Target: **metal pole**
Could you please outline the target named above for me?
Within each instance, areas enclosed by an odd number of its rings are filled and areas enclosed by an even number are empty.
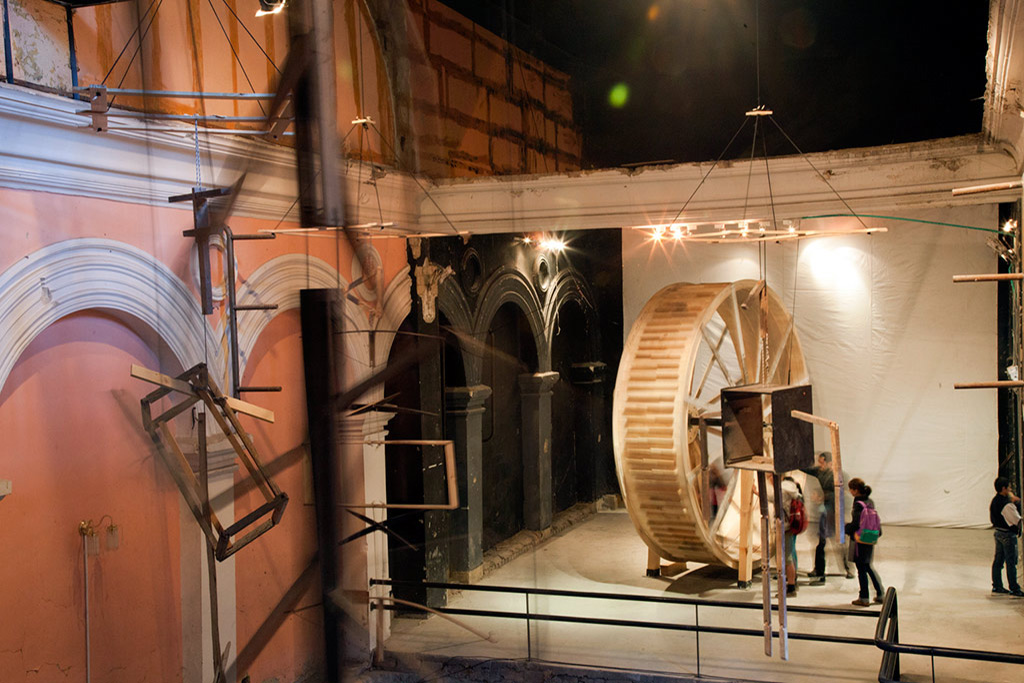
[[[697,669],[696,674],[697,678],[700,678],[700,636],[699,613],[699,605],[695,605],[695,625],[696,629],[695,633],[696,639],[696,663]]]
[[[239,369],[239,354],[237,328],[236,292],[235,285],[236,275],[235,270],[234,237],[230,227],[224,225],[223,232],[226,255],[226,278],[224,286],[227,299],[228,312],[230,365],[231,371],[231,395],[237,399],[240,395],[239,388],[240,384]]]
[[[4,53],[6,82],[14,84],[12,47],[10,29],[10,18],[8,0],[3,0],[3,16],[4,30],[3,34],[4,42]]]
[[[78,88],[78,74],[77,57],[74,34],[73,23],[74,11],[72,7],[66,5],[66,20],[68,36],[69,52],[69,66],[71,73],[71,79],[72,89]],[[81,99],[80,95],[75,95],[75,99]]]
[[[771,599],[769,555],[770,551],[768,503],[768,495],[765,471],[757,471],[757,478],[760,510],[761,514],[761,557],[763,612],[763,624],[765,644],[765,654],[770,657],[772,652]]]
[[[527,660],[529,661],[532,657],[531,632],[531,627],[529,603],[529,593],[524,594],[526,605],[526,616],[527,638]]]
[[[83,543],[84,589],[85,619],[85,627],[86,683],[91,683],[91,669],[90,636],[89,601],[88,557],[88,535],[82,534]],[[6,9],[6,0],[3,1]]]

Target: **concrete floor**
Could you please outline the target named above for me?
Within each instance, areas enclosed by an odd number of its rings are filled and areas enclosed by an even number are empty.
[[[466,617],[467,623],[495,638],[492,643],[434,615],[426,619],[396,618],[385,648],[399,659],[414,654],[430,657],[471,657],[508,660],[539,660],[602,668],[755,681],[876,681],[881,652],[873,647],[790,640],[789,662],[764,656],[762,638],[702,633],[699,639],[693,633],[622,627],[531,622],[528,649],[526,623],[507,619]],[[1024,598],[990,595],[990,568],[993,551],[992,531],[888,527],[876,551],[875,566],[884,584],[898,590],[900,642],[1024,653]],[[761,603],[759,577],[750,590],[737,589],[733,571],[698,564],[676,577],[649,578],[645,576],[646,548],[636,535],[627,514],[621,510],[598,513],[489,574],[481,584],[634,594],[679,596]],[[539,597],[530,598],[530,612],[694,624],[695,607]],[[1024,667],[955,660],[935,660],[935,680],[995,683],[1024,680]],[[852,608],[849,602],[857,596],[857,579],[846,579],[830,554],[826,586],[802,585],[790,604]],[[873,638],[876,619],[790,614],[789,631]],[[523,611],[525,597],[468,592],[450,596],[451,607]],[[761,611],[703,607],[699,611],[700,624],[760,629]],[[901,662],[904,681],[932,681],[929,658],[905,656]],[[800,536],[798,565],[803,573],[811,566],[813,534]]]

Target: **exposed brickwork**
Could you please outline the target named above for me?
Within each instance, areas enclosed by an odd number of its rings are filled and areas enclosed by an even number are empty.
[[[411,93],[397,93],[402,102],[410,102],[421,171],[434,176],[529,173],[578,170],[580,147],[573,116],[568,77],[433,0],[407,0],[411,16],[410,25],[422,31],[423,56],[410,54]]]

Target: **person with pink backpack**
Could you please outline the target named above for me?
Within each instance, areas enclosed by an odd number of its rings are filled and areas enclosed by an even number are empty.
[[[858,598],[851,603],[858,606],[870,606],[868,584],[869,578],[876,592],[874,602],[879,603],[883,601],[884,589],[878,576],[871,563],[874,547],[882,533],[880,518],[870,497],[872,489],[860,477],[849,480],[848,487],[854,498],[851,521],[845,525],[846,532],[851,538],[851,542],[855,549],[854,561],[857,568],[860,589]]]

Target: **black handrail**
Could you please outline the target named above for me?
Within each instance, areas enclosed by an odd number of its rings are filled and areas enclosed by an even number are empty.
[[[762,610],[763,604],[755,603],[690,598],[551,589],[386,579],[370,579],[369,586],[411,586],[427,588],[526,595],[526,612],[519,612],[447,607],[430,608],[430,610],[446,615],[473,616],[525,620],[527,627],[527,658],[531,657],[529,626],[532,621],[575,623],[692,632],[697,634],[697,650],[696,657],[697,671],[700,676],[700,633],[707,633],[764,638],[764,629],[754,629],[700,625],[699,608],[703,606],[733,609]],[[695,606],[695,624],[686,624],[535,613],[528,608],[530,595],[684,605]],[[789,632],[787,637],[797,640],[875,646],[874,639],[835,635]],[[820,607],[793,606],[787,609],[795,613],[863,617],[876,617],[881,613],[873,611]],[[371,596],[372,608],[393,611],[401,608],[396,605],[388,604]],[[773,637],[780,637],[779,631],[772,631]]]
[[[899,643],[898,626],[898,603],[896,589],[890,586],[886,592],[876,628],[874,639],[875,644],[883,653],[878,679],[880,683],[894,683],[900,681],[899,656],[903,654],[926,656],[932,658],[932,676],[934,681],[934,658],[939,657],[1013,664],[1024,664],[1024,655],[970,649],[906,644]]]
[[[577,598],[583,598],[693,605],[763,611],[763,605],[759,603],[728,601],[694,598],[580,591],[509,586],[476,585],[468,584],[387,579],[370,579],[370,585],[403,586],[483,592],[491,592]],[[787,605],[787,612],[860,617],[878,617],[881,612],[869,610],[858,610],[838,608]],[[778,606],[773,604],[772,609],[777,610]]]

